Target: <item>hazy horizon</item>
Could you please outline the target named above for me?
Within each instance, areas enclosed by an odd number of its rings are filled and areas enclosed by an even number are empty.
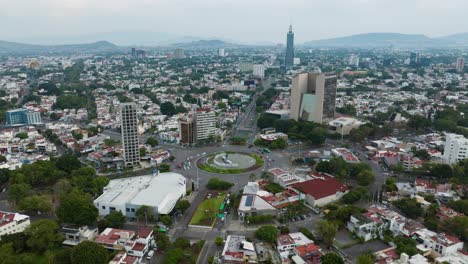
[[[390,32],[408,34],[422,34],[432,37],[438,37],[468,31],[468,22],[464,13],[468,8],[468,1],[456,0],[331,0],[324,1],[312,0],[257,0],[253,1],[241,0],[234,1],[224,0],[201,0],[188,2],[181,0],[47,0],[40,1],[26,0],[10,1],[0,0],[1,5],[0,14],[0,40],[19,41],[40,44],[58,44],[76,42],[86,42],[91,40],[108,40],[99,38],[100,34],[121,34],[128,32],[122,38],[131,38],[132,32],[153,32],[164,33],[165,40],[186,36],[209,39],[216,38],[245,43],[284,43],[288,26],[292,22],[296,43],[302,43],[306,41],[375,32]],[[151,38],[157,36],[148,36],[148,42]]]

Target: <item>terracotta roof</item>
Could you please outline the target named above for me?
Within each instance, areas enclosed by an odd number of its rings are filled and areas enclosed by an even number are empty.
[[[330,175],[325,173],[314,173],[310,175],[314,178],[307,181],[294,184],[291,187],[315,198],[315,199],[319,199],[333,195],[334,195],[338,192],[344,192],[348,190],[348,187]]]

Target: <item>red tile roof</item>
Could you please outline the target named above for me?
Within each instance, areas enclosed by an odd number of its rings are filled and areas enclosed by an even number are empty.
[[[296,251],[298,252],[300,256],[304,256],[311,253],[316,252],[320,252],[320,247],[314,244],[314,243],[310,243],[308,244],[296,247]]]
[[[10,223],[14,220],[15,214],[15,213],[0,212],[0,219],[4,220],[0,222],[0,226],[2,226],[6,225]]]
[[[315,199],[319,199],[333,195],[334,195],[338,192],[344,192],[348,190],[348,187],[330,175],[325,173],[314,173],[310,175],[314,178],[307,181],[294,184],[291,187],[315,198]]]
[[[153,231],[153,229],[149,227],[139,227],[138,232],[138,236],[141,238],[146,238],[151,235],[152,235]]]

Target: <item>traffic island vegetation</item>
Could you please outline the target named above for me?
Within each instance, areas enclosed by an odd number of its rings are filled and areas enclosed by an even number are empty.
[[[239,153],[242,154],[247,155],[255,159],[255,165],[254,165],[250,167],[241,169],[237,168],[220,168],[213,165],[213,160],[215,156],[220,153],[214,153],[209,155],[204,159],[200,159],[198,163],[197,164],[198,168],[204,171],[212,173],[225,174],[239,174],[248,172],[253,171],[263,166],[264,162],[263,158],[258,155],[254,154]]]
[[[209,196],[204,200],[200,204],[193,215],[189,224],[191,225],[206,226],[212,226],[216,219],[221,207],[224,202],[226,195],[225,193],[218,193],[217,197],[207,198],[211,196]]]

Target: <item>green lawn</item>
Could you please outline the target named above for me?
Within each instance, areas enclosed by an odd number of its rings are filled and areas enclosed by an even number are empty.
[[[225,194],[224,194],[219,197],[214,197],[210,199],[206,199],[201,203],[200,204],[192,217],[192,218],[189,224],[194,225],[200,225],[211,226],[213,223],[219,211],[219,209],[226,196]]]

